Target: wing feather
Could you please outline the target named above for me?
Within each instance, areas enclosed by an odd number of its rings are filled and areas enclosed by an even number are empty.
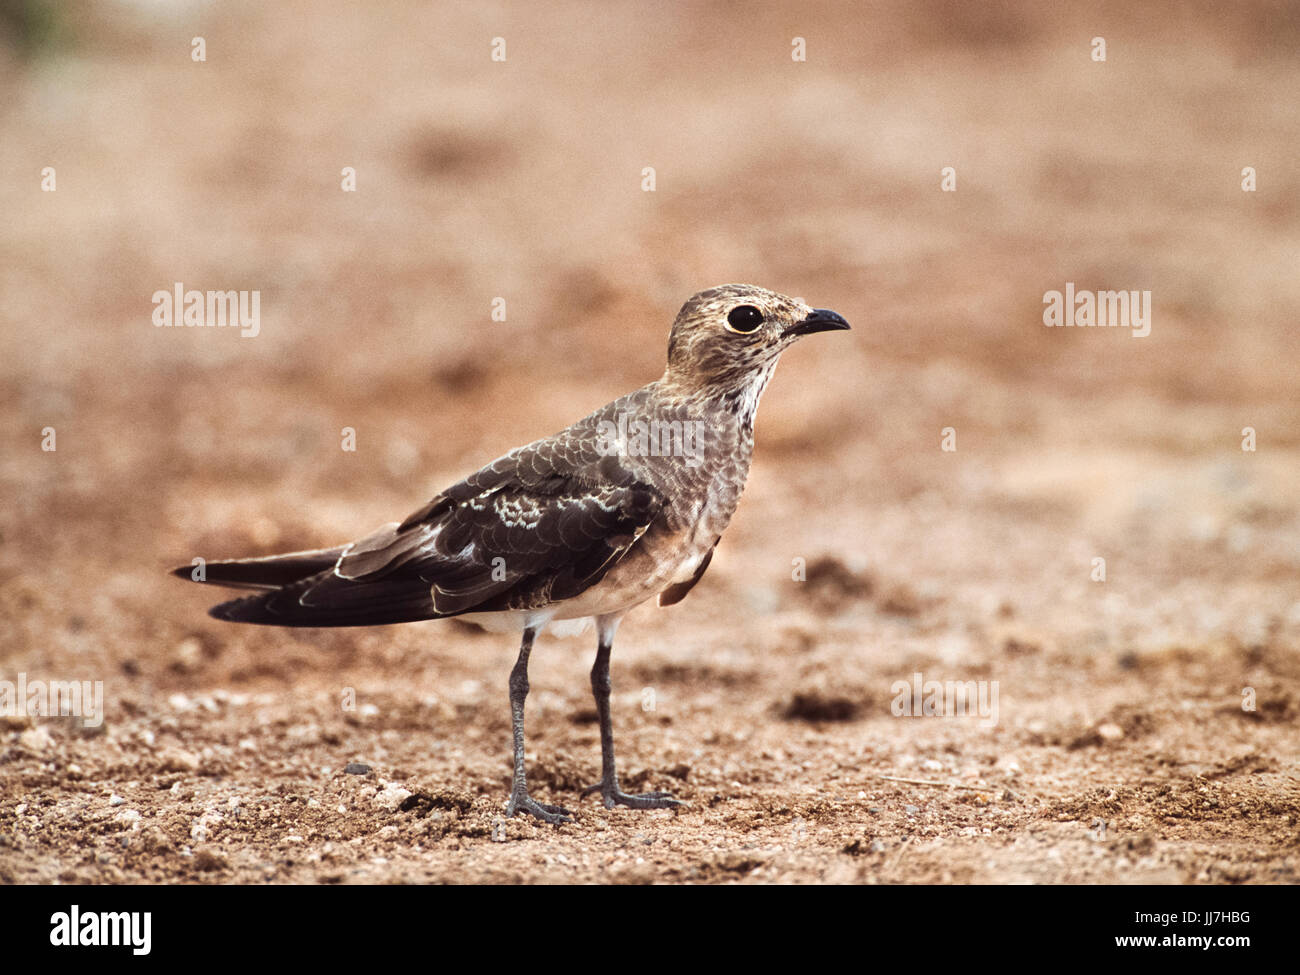
[[[226,603],[213,611],[219,618],[306,626],[366,625],[498,610],[532,609],[575,596],[596,583],[631,548],[665,507],[663,497],[612,457],[597,450],[595,439],[570,435],[517,448],[437,496],[401,523],[394,523],[344,548],[334,568],[270,593]]]

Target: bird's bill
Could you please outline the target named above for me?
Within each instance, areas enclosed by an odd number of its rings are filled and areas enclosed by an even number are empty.
[[[787,337],[796,337],[825,331],[850,329],[850,325],[842,316],[835,312],[827,309],[814,309],[805,319],[785,329],[783,335]]]

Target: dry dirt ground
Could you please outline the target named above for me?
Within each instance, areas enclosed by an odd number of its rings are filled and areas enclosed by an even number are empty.
[[[1300,874],[1300,385],[1297,381],[1300,21],[1295,4],[878,4],[726,5],[72,4],[34,27],[0,4],[0,295],[0,679],[103,681],[105,719],[0,717],[0,880],[8,883],[771,882],[942,883],[1296,883]],[[634,610],[614,646],[615,720],[625,785],[672,790],[688,804],[675,812],[608,811],[576,793],[598,772],[599,742],[587,677],[595,640],[543,638],[534,654],[528,713],[530,778],[538,798],[574,808],[577,821],[559,828],[501,818],[509,779],[506,680],[516,645],[454,621],[337,632],[234,627],[203,615],[220,594],[167,576],[188,561],[337,543],[411,512],[446,482],[658,375],[670,317],[695,289],[748,279],[841,311],[855,331],[811,338],[786,356],[759,413],[757,455],[746,497],[703,582],[676,608]],[[262,291],[261,334],[152,327],[150,295],[174,284]],[[1152,333],[1042,327],[1042,294],[1065,284],[1153,291]],[[895,682],[996,681],[997,719],[893,715]],[[358,192],[340,192],[341,167],[357,167]],[[957,193],[938,189],[946,165],[957,168]],[[57,191],[39,191],[42,167],[57,169]],[[1087,56],[1096,35],[1108,39],[1104,64]],[[790,60],[794,36],[807,38],[808,61]],[[1258,191],[1241,191],[1244,166],[1257,168]]]

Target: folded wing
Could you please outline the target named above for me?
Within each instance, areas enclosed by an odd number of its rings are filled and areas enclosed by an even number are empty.
[[[404,522],[388,526],[340,550],[332,566],[289,582],[282,566],[275,578],[281,587],[216,606],[210,613],[219,619],[290,626],[343,626],[387,624],[481,612],[532,609],[577,595],[596,583],[637,541],[663,509],[663,497],[619,463],[619,458],[598,453],[592,441],[557,438],[518,448],[440,494]],[[248,588],[257,585],[255,572],[232,567],[271,560],[222,563],[224,575]]]

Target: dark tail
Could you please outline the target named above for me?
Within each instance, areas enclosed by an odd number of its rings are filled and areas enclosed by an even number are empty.
[[[239,589],[257,590],[254,595],[218,604],[209,610],[210,616],[224,621],[299,627],[329,627],[375,625],[431,619],[441,616],[433,607],[429,583],[416,576],[403,579],[380,579],[362,582],[335,577],[333,571],[346,547],[257,558],[210,562],[200,566],[184,566],[173,569],[173,574],[184,579]]]
[[[367,583],[350,583],[325,572],[277,590],[259,593],[216,605],[209,610],[209,615],[223,621],[292,627],[343,627],[382,625],[433,619],[443,616],[433,606],[429,584],[415,577],[403,580],[379,580]]]
[[[336,548],[290,553],[266,557],[209,562],[202,565],[181,566],[171,571],[181,579],[239,589],[278,590],[335,567],[345,548],[341,546]]]

